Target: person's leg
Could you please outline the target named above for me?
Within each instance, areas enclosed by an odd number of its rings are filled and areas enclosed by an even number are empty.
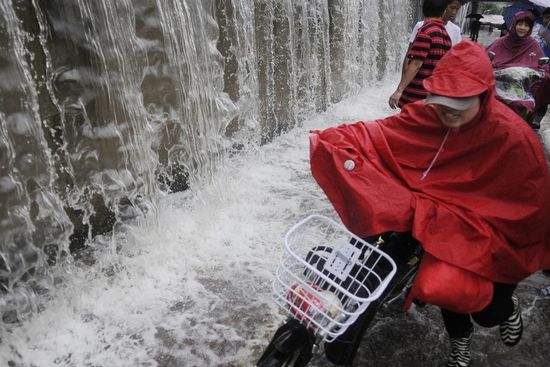
[[[473,326],[469,315],[456,313],[445,309],[441,309],[443,319],[446,330],[450,338],[451,349],[447,364],[448,367],[464,367],[469,366],[471,361],[470,348],[471,340],[473,333]]]
[[[470,319],[470,315],[466,314],[461,314],[441,308],[441,311],[445,327],[446,330],[450,338],[459,338],[467,336],[472,332],[473,325]]]
[[[514,305],[512,301],[512,296],[515,289],[516,285],[493,283],[494,287],[493,298],[491,302],[481,311],[471,315],[475,322],[479,325],[485,327],[491,327],[499,325],[507,320],[514,311]]]
[[[490,304],[481,311],[471,315],[475,322],[484,327],[491,327],[499,325],[501,338],[505,345],[509,346],[513,346],[517,344],[521,338],[523,329],[520,306],[518,298],[514,294],[516,284],[510,284],[494,283],[494,291],[493,298]]]
[[[483,310],[470,315],[464,314],[460,314],[444,309],[441,310],[446,330],[450,336],[451,344],[451,351],[447,366],[450,367],[460,367],[467,366],[471,363],[470,346],[473,331],[473,327],[470,317],[481,326],[486,327],[490,327],[500,325],[501,338],[505,344],[511,346],[517,344],[521,336],[522,326],[519,305],[517,298],[513,299],[513,295],[516,285],[493,283],[493,297],[491,301]]]

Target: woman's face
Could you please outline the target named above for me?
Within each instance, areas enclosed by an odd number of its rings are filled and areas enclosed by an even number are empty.
[[[443,105],[433,104],[433,105],[440,120],[443,125],[450,128],[457,128],[470,122],[478,113],[480,109],[480,99],[481,98],[477,97],[475,102],[467,109],[462,111],[453,109],[449,107]]]
[[[517,36],[521,38],[522,38],[528,35],[531,29],[530,25],[529,24],[526,20],[519,20],[516,24],[515,28]]]

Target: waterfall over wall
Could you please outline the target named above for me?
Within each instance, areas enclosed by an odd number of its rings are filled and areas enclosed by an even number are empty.
[[[49,268],[60,265],[85,248],[92,237],[110,231],[122,222],[153,212],[160,192],[178,191],[210,179],[229,152],[235,152],[248,144],[263,144],[294,127],[308,115],[319,112],[400,67],[409,28],[410,4],[405,0],[204,0],[0,0],[0,311],[5,322],[14,314],[33,309],[33,295],[54,283],[47,277]]]

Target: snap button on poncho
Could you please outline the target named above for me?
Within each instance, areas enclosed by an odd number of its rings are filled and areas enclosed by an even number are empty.
[[[355,162],[352,160],[347,160],[344,162],[344,166],[345,170],[350,171],[352,171],[355,167]]]

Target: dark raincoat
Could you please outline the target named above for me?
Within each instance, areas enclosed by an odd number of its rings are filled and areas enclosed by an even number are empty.
[[[484,49],[473,42],[463,41],[455,46],[438,64],[432,76],[424,82],[426,89],[433,93],[453,97],[463,97],[482,94],[481,110],[471,122],[456,129],[450,129],[441,124],[433,107],[421,101],[406,105],[400,114],[372,122],[360,122],[314,132],[311,137],[311,168],[313,175],[332,203],[346,226],[358,236],[368,236],[389,231],[410,231],[422,244],[426,253],[433,258],[494,282],[514,284],[540,269],[550,268],[550,183],[549,172],[542,145],[533,130],[494,96],[495,81],[491,65]],[[452,290],[453,284],[441,284]]]

